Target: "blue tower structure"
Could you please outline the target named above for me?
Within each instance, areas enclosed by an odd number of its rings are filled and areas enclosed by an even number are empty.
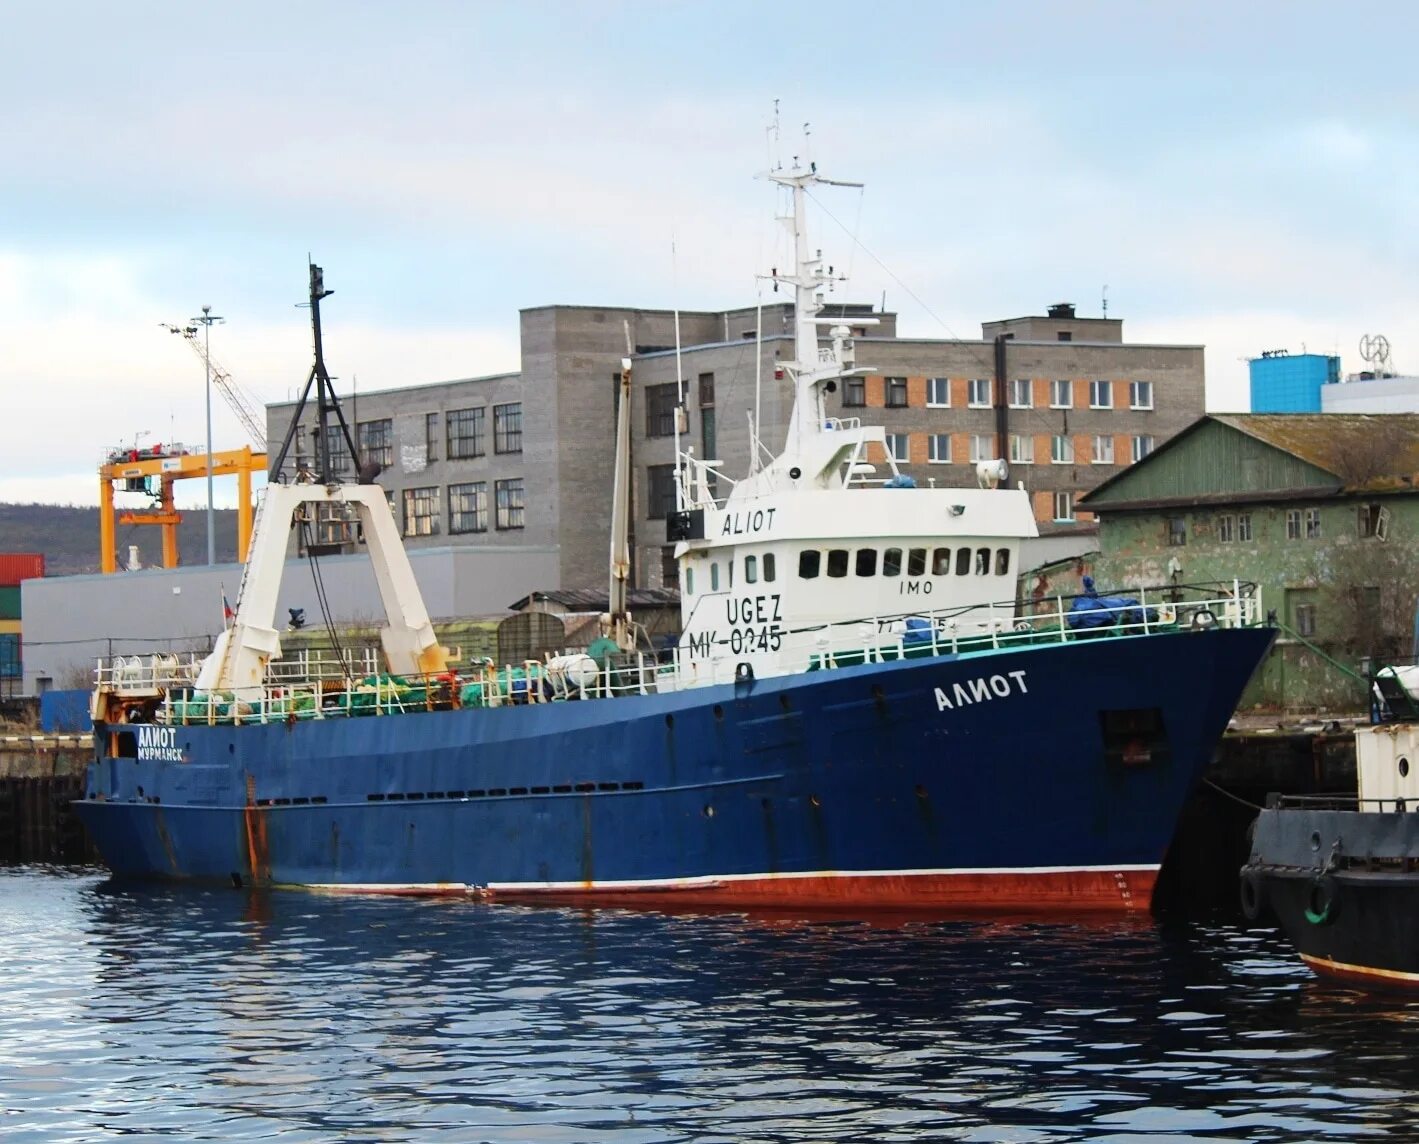
[[[1266,352],[1249,362],[1251,412],[1258,413],[1301,412],[1312,413],[1322,412],[1321,387],[1339,381],[1340,359],[1336,356],[1305,353],[1293,356],[1283,350]]]

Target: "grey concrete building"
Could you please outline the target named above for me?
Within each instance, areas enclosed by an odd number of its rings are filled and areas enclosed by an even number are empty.
[[[365,393],[347,404],[363,460],[376,460],[409,546],[557,550],[558,583],[528,585],[544,589],[598,585],[606,576],[615,417],[620,362],[631,346],[635,578],[639,586],[662,587],[674,576],[662,520],[671,503],[677,405],[685,404],[683,445],[722,462],[722,491],[750,466],[752,413],[763,449],[777,451],[788,422],[790,388],[775,371],[780,360],[792,357],[792,305],[679,314],[679,354],[673,311],[567,306],[538,307],[521,312],[522,372]],[[836,309],[859,341],[858,360],[869,372],[845,382],[829,402],[834,415],[886,426],[898,465],[921,484],[971,485],[976,460],[1005,455],[1012,477],[1030,489],[1043,532],[1087,532],[1088,514],[1075,512],[1075,499],[1194,421],[1203,411],[1204,372],[1202,347],[1125,344],[1120,319],[1078,317],[1071,305],[1051,306],[1047,315],[984,323],[979,341],[898,338],[895,315],[848,303]],[[342,521],[324,522],[316,539],[351,551],[359,543]],[[268,436],[280,441],[290,424],[291,404],[268,406]],[[314,431],[310,423],[297,429],[297,453],[310,457]]]

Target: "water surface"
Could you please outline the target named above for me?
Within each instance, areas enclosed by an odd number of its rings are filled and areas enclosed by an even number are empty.
[[[408,1140],[525,1142],[793,1141],[1340,1140],[1380,1134],[1408,1139],[1419,1098],[1419,1003],[1318,983],[1270,930],[1114,921],[1093,925],[918,919],[843,920],[593,911],[109,884],[101,874],[30,869],[0,872],[0,937],[8,971],[0,1002],[0,1134],[7,1141],[182,1140]]]

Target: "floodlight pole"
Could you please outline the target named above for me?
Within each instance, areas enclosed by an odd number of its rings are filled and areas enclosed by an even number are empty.
[[[225,319],[211,314],[211,305],[203,305],[201,316],[191,320],[205,326],[204,345],[206,420],[206,472],[207,494],[207,562],[209,566],[215,565],[215,531],[211,390],[210,330],[213,323],[224,323]]]

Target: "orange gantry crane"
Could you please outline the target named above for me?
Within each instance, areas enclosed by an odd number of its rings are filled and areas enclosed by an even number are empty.
[[[178,447],[158,446],[113,450],[100,468],[100,552],[102,573],[118,571],[114,502],[114,481],[124,481],[124,491],[145,493],[156,498],[156,508],[136,511],[126,510],[117,517],[117,524],[155,525],[162,526],[163,567],[175,568],[179,562],[177,527],[182,515],[174,507],[173,486],[178,480],[208,476],[207,453],[191,453]],[[214,453],[210,456],[212,477],[236,475],[239,483],[238,504],[238,560],[245,561],[253,524],[252,474],[266,471],[267,454],[247,447]]]

